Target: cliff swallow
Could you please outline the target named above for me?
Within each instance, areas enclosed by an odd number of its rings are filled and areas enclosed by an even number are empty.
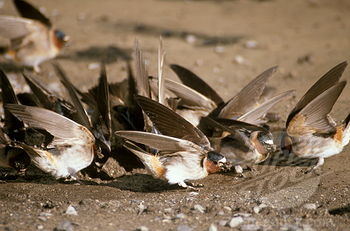
[[[39,65],[43,62],[57,56],[68,40],[69,37],[59,30],[54,28],[49,19],[33,6],[24,0],[14,0],[14,3],[18,11],[22,17],[0,16],[0,36],[10,39],[10,45],[5,52],[5,57],[13,60],[23,65],[33,67],[36,72],[40,72]]]
[[[225,166],[226,160],[221,154],[214,152],[207,137],[197,128],[169,108],[155,101],[145,97],[140,96],[136,96],[136,100],[142,109],[152,122],[155,129],[159,134],[139,132],[132,132],[118,131],[116,134],[136,142],[141,143],[159,150],[160,153],[158,157],[162,167],[166,170],[162,176],[166,178],[171,183],[177,183],[185,188],[185,180],[191,180],[203,178],[208,174],[222,170]],[[140,151],[134,154],[140,155]],[[180,174],[181,168],[184,172]],[[150,163],[143,162],[146,165]],[[153,168],[151,165],[147,167]]]
[[[116,131],[117,135],[135,142],[143,144],[153,148],[157,149],[157,153],[153,154],[146,152],[130,142],[126,142],[124,146],[140,158],[140,159],[153,176],[157,178],[166,179],[171,184],[177,184],[182,187],[187,188],[189,187],[185,181],[202,179],[209,174],[223,170],[226,163],[225,157],[220,154],[213,151],[210,151],[190,141],[157,134],[135,131]]]
[[[24,172],[31,162],[31,160],[27,153],[20,147],[16,145],[9,139],[3,131],[4,130],[0,129],[0,167],[6,167],[13,168],[19,172]]]
[[[330,70],[313,85],[300,100],[289,115],[286,124],[287,134],[282,141],[282,149],[288,151],[297,156],[303,158],[318,158],[318,162],[313,169],[317,168],[323,165],[324,159],[333,155],[340,153],[349,142],[350,136],[350,127],[349,125],[350,115],[338,126],[329,115],[336,101],[340,95],[346,84],[346,81],[338,82],[347,65],[347,62],[342,62]]]
[[[95,146],[95,139],[91,132],[85,127],[63,116],[49,110],[41,108],[12,104],[8,104],[4,107],[30,127],[42,129],[50,133],[53,137],[52,141],[48,144],[44,146],[31,146],[19,142],[16,144],[26,151],[31,158],[34,164],[45,172],[49,173],[56,178],[60,178],[75,177],[75,174],[82,169],[90,165],[94,157],[96,151]]]
[[[288,97],[294,94],[290,91],[283,93],[271,98],[266,96],[267,92],[266,84],[271,75],[276,71],[277,67],[273,67],[268,69],[256,77],[249,83],[237,94],[228,101],[229,102],[224,103],[220,96],[207,84],[195,74],[183,67],[174,64],[170,66],[176,73],[183,83],[197,92],[197,95],[193,93],[191,97],[189,90],[185,94],[180,92],[179,87],[175,90],[174,86],[165,85],[184,102],[188,104],[178,104],[183,107],[180,107],[175,111],[181,115],[193,124],[200,127],[200,119],[206,116],[239,120],[249,123],[260,125],[266,122],[265,116],[270,109],[276,104],[287,97]],[[190,100],[190,97],[196,98],[198,103],[194,100]]]
[[[211,126],[217,130],[221,130],[221,137],[210,137],[215,150],[221,153],[234,168],[237,173],[242,174],[243,172],[242,166],[247,165],[249,166],[263,162],[268,158],[270,154],[276,151],[276,146],[273,141],[273,137],[270,131],[265,128],[235,120],[227,119],[218,119],[214,120],[206,116],[205,120],[208,126]]]

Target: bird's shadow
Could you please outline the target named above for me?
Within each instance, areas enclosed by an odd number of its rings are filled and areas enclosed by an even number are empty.
[[[139,34],[158,37],[158,36],[162,36],[164,38],[174,38],[184,40],[192,43],[197,46],[207,46],[228,45],[235,44],[245,37],[241,35],[212,35],[194,31],[180,30],[169,28],[161,27],[153,25],[141,23],[125,22],[116,22],[118,23],[113,23],[109,25],[115,31],[130,31]]]
[[[329,210],[329,214],[334,215],[350,215],[350,204],[348,204],[342,207],[340,207],[333,209]]]
[[[39,169],[32,165],[28,170],[26,174],[22,175],[17,173],[14,169],[10,169],[0,168],[0,181],[3,182],[28,183],[43,184],[47,185],[64,184],[74,184],[87,185],[106,186],[116,188],[124,191],[141,192],[145,193],[154,192],[160,192],[165,191],[182,189],[179,185],[170,185],[165,181],[155,178],[150,175],[137,173],[130,175],[125,175],[115,178],[111,180],[105,181],[107,183],[97,183],[97,181],[92,180],[84,178],[76,180],[56,179],[50,175],[43,172]]]
[[[102,62],[108,64],[116,62],[119,60],[122,60],[127,61],[131,60],[131,54],[132,50],[130,49],[124,49],[113,45],[108,45],[110,46],[92,46],[85,49],[79,50],[71,54],[62,54],[56,57],[56,59],[67,59],[75,61]]]
[[[139,174],[127,175],[119,177],[112,181],[104,184],[99,185],[103,185],[124,190],[136,192],[142,192],[146,193],[153,192],[158,192],[181,189],[180,188],[180,186],[176,185],[171,185],[169,184],[165,181],[158,179],[155,178],[150,175],[145,174],[141,174],[137,173]]]
[[[4,71],[4,72],[8,72],[21,73],[26,70],[34,71],[33,70],[33,68],[29,67],[22,66],[10,61],[6,61],[4,62],[0,62],[0,69]]]
[[[297,155],[290,154],[286,154],[279,152],[277,152],[273,154],[263,162],[258,165],[280,166],[286,166],[305,167],[309,167],[313,166],[317,164],[318,160],[317,158],[302,158],[295,156]]]

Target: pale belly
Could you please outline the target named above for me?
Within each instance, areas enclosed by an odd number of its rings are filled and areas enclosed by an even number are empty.
[[[326,158],[339,153],[342,151],[343,147],[342,143],[330,138],[315,137],[315,136],[308,135],[298,138],[299,139],[294,138],[293,141],[295,142],[293,145],[293,153],[300,157],[307,158]]]

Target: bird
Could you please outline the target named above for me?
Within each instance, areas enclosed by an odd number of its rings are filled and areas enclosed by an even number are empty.
[[[243,170],[242,166],[248,165],[251,169],[252,165],[261,163],[267,159],[271,154],[275,152],[277,148],[274,143],[272,133],[267,128],[251,124],[236,120],[228,119],[221,119],[219,118],[213,119],[207,116],[204,121],[209,126],[215,129],[217,134],[221,136],[210,137],[210,140],[215,150],[224,156],[229,164],[234,167],[236,173],[243,174]]]
[[[148,132],[136,131],[117,131],[116,135],[123,137],[134,142],[143,144],[157,150],[156,154],[149,153],[141,149],[129,142],[124,146],[140,158],[144,164],[155,177],[164,178],[171,184],[176,184],[187,189],[192,187],[186,184],[186,180],[195,180],[204,178],[209,174],[226,169],[226,158],[213,150],[207,137],[201,131],[172,110],[158,102],[142,96],[135,96],[136,100],[142,109],[152,122],[155,130],[158,134]]]
[[[96,153],[95,139],[92,133],[85,127],[61,115],[49,110],[43,108],[14,104],[6,104],[5,108],[29,127],[41,129],[45,130],[52,135],[51,142],[47,144],[38,146],[36,145],[29,145],[22,142],[15,143],[24,150],[30,157],[33,163],[39,168],[57,178],[69,178],[76,179],[76,173],[90,165],[92,162]]]
[[[175,84],[170,81],[166,81],[165,86],[178,97],[181,99],[175,111],[196,126],[201,127],[201,119],[207,116],[214,118],[220,118],[233,119],[257,125],[262,125],[267,121],[266,117],[267,113],[271,108],[282,100],[293,95],[295,91],[288,91],[277,95],[273,97],[269,97],[270,92],[266,85],[267,81],[277,69],[277,66],[269,68],[260,74],[246,85],[242,90],[225,103],[214,89],[213,89],[198,76],[182,66],[175,64],[171,64],[170,66],[187,88],[187,89],[179,84]]]
[[[30,164],[31,160],[28,154],[20,147],[10,140],[8,136],[4,133],[2,129],[0,129],[0,167],[12,168],[16,170],[16,171],[20,173],[25,172],[25,171]]]
[[[62,31],[54,27],[49,19],[31,4],[23,0],[13,0],[14,4],[21,17],[7,16],[4,15],[0,16],[0,36],[9,39],[10,43],[9,47],[1,49],[4,57],[14,61],[22,65],[32,67],[36,72],[40,72],[40,68],[39,65],[43,62],[52,59],[57,56],[70,38]]]
[[[349,143],[350,137],[350,113],[341,124],[336,124],[333,118],[329,114],[341,93],[346,85],[346,81],[339,81],[347,65],[347,62],[342,62],[331,69],[316,82],[305,94],[299,101],[289,115],[286,122],[286,135],[283,137],[281,146],[282,150],[288,154],[303,158],[317,158],[318,162],[311,170],[317,169],[324,164],[324,159],[337,154],[341,152],[345,146]]]
[[[140,158],[140,159],[150,173],[157,178],[166,179],[169,184],[177,184],[184,188],[194,188],[186,181],[202,179],[209,174],[218,172],[224,169],[226,162],[226,158],[217,152],[207,150],[204,148],[190,141],[147,132],[135,131],[117,131],[116,135],[120,136],[129,140],[146,145],[157,150],[157,154],[153,154],[142,149],[130,142],[125,142],[124,146],[133,153]]]

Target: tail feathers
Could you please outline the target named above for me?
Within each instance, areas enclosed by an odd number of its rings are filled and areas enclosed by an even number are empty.
[[[129,141],[125,141],[125,142],[123,145],[123,146],[137,156],[142,162],[149,171],[155,176],[159,177],[162,175],[160,167],[161,169],[160,163],[157,156],[150,154],[146,152],[131,142]]]

